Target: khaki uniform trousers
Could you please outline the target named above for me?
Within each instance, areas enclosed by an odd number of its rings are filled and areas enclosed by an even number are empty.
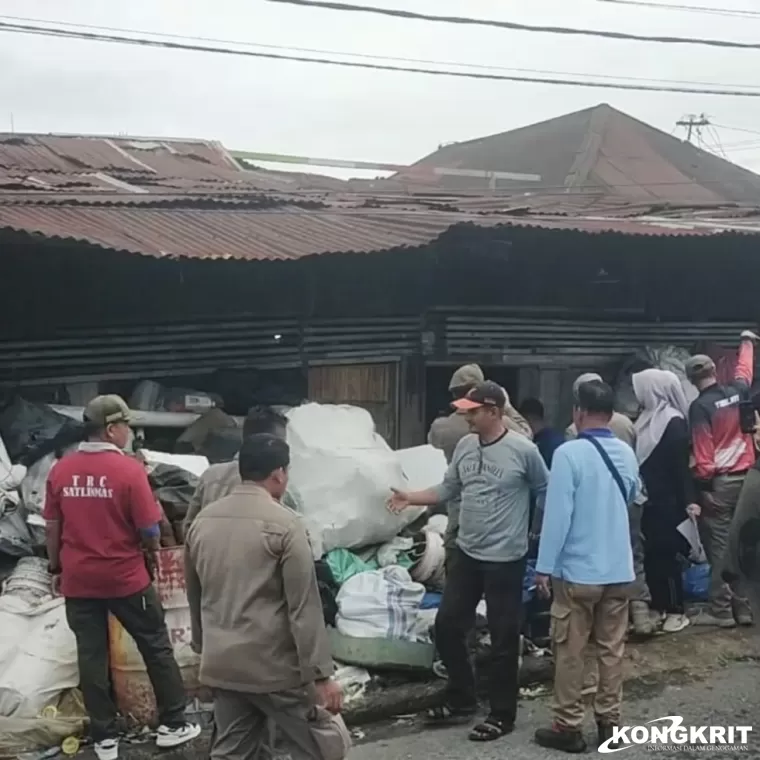
[[[623,662],[628,621],[631,584],[600,586],[575,584],[554,578],[552,582],[554,599],[551,610],[552,640],[555,668],[553,710],[555,722],[567,729],[576,729],[582,725],[584,718],[584,675],[587,650],[595,652],[598,680],[594,701],[596,720],[615,725],[619,724],[622,698]]]
[[[215,731],[210,754],[211,760],[266,760],[283,754],[295,760],[344,760],[350,746],[350,735],[342,722],[333,718],[322,708],[316,706],[310,689],[304,688],[265,694],[244,693],[220,689],[213,689]],[[275,749],[273,745],[275,731],[282,739],[282,744]]]

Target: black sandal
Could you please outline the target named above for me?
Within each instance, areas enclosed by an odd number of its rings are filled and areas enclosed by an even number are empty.
[[[497,740],[511,733],[514,729],[514,724],[489,716],[485,721],[475,726],[468,736],[469,740],[475,742],[488,742]]]
[[[458,708],[448,704],[444,704],[439,706],[431,708],[425,712],[425,722],[428,727],[447,727],[465,724],[471,722],[477,711],[477,708]]]

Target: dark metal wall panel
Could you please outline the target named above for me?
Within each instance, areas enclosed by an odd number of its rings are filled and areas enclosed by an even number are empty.
[[[140,378],[209,373],[221,369],[275,369],[313,364],[361,362],[392,360],[414,353],[420,339],[415,318],[344,320],[315,320],[304,326],[295,318],[262,319],[250,317],[236,319],[134,327],[100,327],[69,329],[48,339],[0,341],[0,386],[83,381],[93,379]]]
[[[578,320],[543,319],[536,317],[519,317],[494,314],[449,314],[444,315],[443,352],[449,358],[487,359],[492,362],[520,365],[575,365],[591,359],[598,361],[613,361],[645,346],[671,344],[688,348],[705,341],[728,345],[736,345],[740,331],[747,325],[734,323],[666,322],[641,322],[620,320],[603,322]]]

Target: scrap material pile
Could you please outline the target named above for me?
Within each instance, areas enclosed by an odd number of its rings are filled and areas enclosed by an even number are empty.
[[[425,509],[413,509],[396,516],[385,508],[391,488],[422,489],[439,483],[447,467],[442,453],[428,445],[396,452],[377,434],[370,413],[355,407],[308,404],[289,410],[288,440],[291,448],[290,489],[295,495],[311,542],[325,617],[348,701],[379,684],[371,672],[433,672],[434,658],[431,630],[443,588],[445,514],[427,520]],[[45,553],[43,509],[47,476],[54,463],[82,441],[84,425],[48,406],[17,399],[0,411],[0,578],[4,582],[0,605],[0,758],[58,743],[83,729],[84,714],[77,696],[78,677],[75,640],[66,623],[63,599],[52,594]],[[190,624],[182,562],[183,521],[200,476],[209,465],[209,458],[184,452],[200,450],[210,431],[235,424],[215,408],[184,432],[172,453],[138,449],[164,516],[156,583],[166,611],[167,626],[194,710],[202,709],[203,696],[197,680],[198,658],[190,648]],[[143,724],[155,721],[155,706],[142,660],[129,636],[114,619],[110,624],[111,677],[115,696],[122,713]]]

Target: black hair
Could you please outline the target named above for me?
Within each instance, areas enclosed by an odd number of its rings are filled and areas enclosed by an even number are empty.
[[[246,438],[258,434],[273,434],[279,429],[287,427],[288,419],[270,406],[257,405],[251,408],[248,413],[244,421],[243,430],[243,437]]]
[[[600,415],[611,417],[614,411],[614,392],[611,386],[606,383],[599,381],[590,381],[579,386],[577,392],[576,407],[591,414]]]
[[[545,410],[544,406],[540,400],[536,398],[528,398],[522,402],[519,408],[520,413],[525,417],[544,421],[545,416]]]
[[[290,462],[289,446],[285,441],[277,436],[269,434],[254,434],[244,439],[239,455],[239,470],[242,481],[260,482],[265,480],[274,472],[279,469],[288,467]]]

